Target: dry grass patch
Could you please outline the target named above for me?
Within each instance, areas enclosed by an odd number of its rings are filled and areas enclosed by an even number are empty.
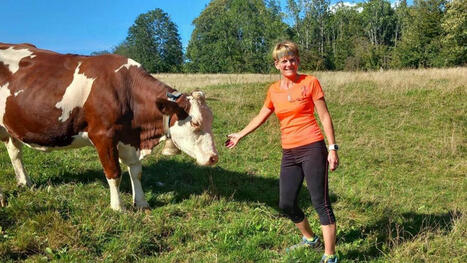
[[[153,74],[153,76],[169,85],[174,88],[178,90],[183,91],[192,90],[196,88],[202,88],[207,86],[222,85],[226,84],[229,85],[264,82],[271,82],[275,81],[279,79],[279,74],[172,74],[162,73],[160,74]]]

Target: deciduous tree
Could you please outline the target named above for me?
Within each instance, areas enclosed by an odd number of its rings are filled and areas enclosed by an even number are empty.
[[[145,69],[150,72],[173,72],[180,71],[183,61],[183,53],[180,38],[177,27],[170,19],[168,14],[158,8],[138,16],[134,23],[129,29],[127,39],[121,44],[115,48],[114,52],[130,57],[142,64]]]
[[[272,47],[278,39],[285,38],[288,26],[282,21],[277,3],[272,0],[265,2],[261,0],[213,0],[193,22],[195,26],[187,50],[187,70],[194,72],[266,72],[271,70],[272,64],[270,52]]]

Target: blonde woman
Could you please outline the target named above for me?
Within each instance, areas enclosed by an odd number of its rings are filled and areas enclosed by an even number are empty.
[[[275,67],[280,71],[281,79],[270,86],[263,106],[258,115],[254,117],[246,127],[239,132],[228,135],[227,148],[234,148],[241,139],[263,124],[274,111],[280,122],[282,154],[280,177],[280,197],[279,206],[283,211],[293,222],[302,234],[302,241],[298,244],[291,246],[287,251],[305,247],[314,248],[320,248],[320,241],[317,235],[312,231],[308,221],[303,212],[298,206],[298,193],[305,178],[312,203],[319,216],[325,246],[325,250],[321,262],[333,263],[338,261],[335,251],[336,235],[336,227],[335,218],[330,202],[328,188],[328,168],[332,171],[337,169],[339,161],[337,152],[338,148],[335,140],[333,124],[324,98],[324,94],[317,78],[313,76],[297,73],[300,61],[298,46],[294,43],[289,41],[283,41],[276,45],[273,52]],[[314,116],[315,109],[320,119],[330,147],[326,148],[323,135]]]

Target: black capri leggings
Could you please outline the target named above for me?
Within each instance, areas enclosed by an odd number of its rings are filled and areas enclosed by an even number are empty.
[[[281,165],[280,180],[280,197],[279,206],[284,212],[295,224],[303,221],[305,217],[304,213],[298,206],[298,195],[305,177],[308,190],[310,194],[312,203],[319,216],[321,225],[327,225],[335,223],[335,217],[330,202],[328,188],[328,173],[327,150],[324,141],[319,141],[310,144],[290,149],[283,149],[283,153]]]

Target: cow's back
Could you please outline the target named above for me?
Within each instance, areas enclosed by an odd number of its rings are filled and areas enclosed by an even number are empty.
[[[61,147],[69,145],[77,134],[86,131],[88,121],[86,117],[85,105],[92,93],[98,94],[103,92],[112,95],[111,86],[118,81],[110,79],[116,77],[114,70],[124,62],[124,58],[112,55],[95,57],[66,54],[65,55],[45,50],[38,49],[30,45],[16,45],[0,44],[0,124],[12,136],[28,144],[51,147]]]

